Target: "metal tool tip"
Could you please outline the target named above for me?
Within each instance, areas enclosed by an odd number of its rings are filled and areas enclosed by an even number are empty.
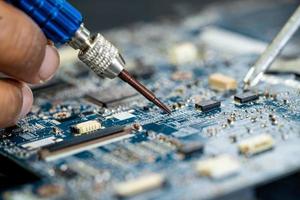
[[[171,112],[172,112],[168,106],[162,103],[159,99],[155,98],[156,99],[152,102],[164,111],[169,114],[171,114]]]
[[[152,102],[164,111],[169,114],[171,113],[171,110],[159,100],[157,98],[154,94],[139,82],[132,77],[126,70],[122,70],[119,76],[121,79],[129,84],[145,97],[150,101]]]

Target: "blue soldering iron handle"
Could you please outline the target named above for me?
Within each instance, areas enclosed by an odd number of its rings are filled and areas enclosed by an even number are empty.
[[[82,24],[82,16],[78,10],[76,9],[65,0],[5,0],[26,13],[38,24],[45,34],[47,38],[53,41],[57,45],[68,43],[73,48],[79,51],[78,58],[96,73],[100,77],[116,78],[123,71],[125,64],[122,59],[117,48],[107,40],[99,33],[94,35],[90,34],[90,31]]]
[[[43,31],[47,38],[54,42],[56,45],[60,45],[64,44],[68,42],[72,39],[76,32],[79,28],[83,21],[81,13],[75,8],[65,0],[5,0],[23,11],[31,17],[40,27]]]

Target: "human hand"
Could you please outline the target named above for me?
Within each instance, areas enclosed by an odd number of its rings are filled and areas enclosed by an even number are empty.
[[[26,115],[30,111],[33,101],[33,95],[27,83],[34,84],[38,84],[49,80],[57,69],[59,64],[59,56],[57,50],[52,45],[47,44],[47,40],[40,29],[26,14],[10,5],[0,0],[0,72],[9,77],[10,78],[0,78],[0,128],[11,126]]]

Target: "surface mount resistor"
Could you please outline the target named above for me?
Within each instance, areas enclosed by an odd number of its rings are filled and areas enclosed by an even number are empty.
[[[218,155],[217,157],[209,158],[205,160],[201,160],[197,162],[196,167],[196,171],[202,176],[206,176],[210,177],[214,179],[218,179],[230,176],[231,175],[236,174],[240,169],[240,165],[238,161],[236,159],[229,155],[223,154],[225,155]]]
[[[237,84],[236,80],[228,76],[222,74],[216,73],[211,75],[210,74],[208,81],[210,87],[215,90],[219,91],[236,90],[237,88]]]

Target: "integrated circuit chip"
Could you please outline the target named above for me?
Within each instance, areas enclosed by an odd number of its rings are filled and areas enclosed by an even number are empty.
[[[245,93],[239,94],[234,96],[234,100],[240,103],[245,103],[257,100],[258,98],[259,100],[259,95],[252,92],[247,92]]]
[[[257,136],[256,136],[246,139],[242,141],[238,144],[239,151],[243,154],[248,155],[252,155],[260,153],[268,150],[273,148],[274,144],[275,144],[274,140],[271,135],[266,134],[262,134]]]
[[[236,174],[240,169],[240,165],[238,161],[236,159],[229,155],[223,154],[225,155],[220,155],[216,157],[210,158],[209,158],[205,160],[198,161],[196,165],[196,169],[201,176],[206,176],[210,177],[214,179],[218,179],[230,176],[231,175]]]
[[[237,88],[237,84],[236,80],[228,76],[222,74],[216,73],[211,75],[210,74],[208,81],[210,87],[215,90],[219,91],[236,90]]]
[[[53,79],[45,83],[37,85],[32,85],[31,88],[34,95],[34,96],[45,95],[52,95],[56,93],[57,92],[74,87],[75,86],[62,80],[57,78],[53,78]]]
[[[209,100],[205,100],[207,101],[201,101],[200,103],[196,103],[195,106],[196,109],[200,109],[201,111],[206,112],[211,111],[215,109],[220,108],[221,104],[221,102],[219,101]]]
[[[97,105],[109,108],[110,107],[114,107],[119,105],[136,96],[138,96],[138,93],[133,89],[128,86],[114,86],[114,92],[111,91],[111,88],[103,90],[103,91],[92,92],[86,95],[85,94],[85,99],[92,103],[96,104]]]
[[[154,173],[153,174],[149,174],[138,178],[136,179],[121,183],[120,183],[115,186],[115,191],[117,196],[122,197],[131,197],[138,194],[148,191],[153,190],[157,188],[162,187],[165,182],[165,178],[162,174]]]

